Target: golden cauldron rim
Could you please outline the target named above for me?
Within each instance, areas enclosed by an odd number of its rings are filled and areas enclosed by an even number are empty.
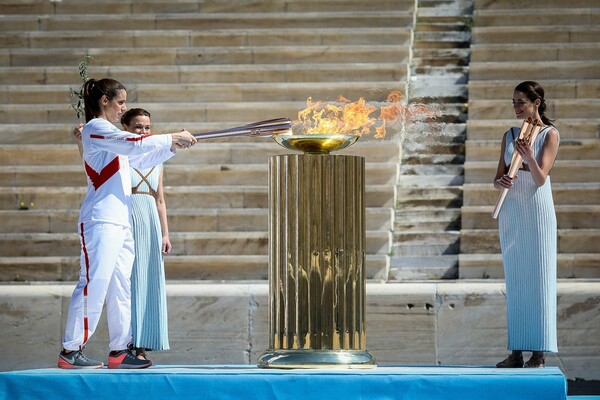
[[[275,132],[273,135],[274,140],[280,145],[288,149],[300,151],[307,153],[316,153],[327,154],[332,151],[340,150],[348,147],[355,143],[361,136],[357,134],[342,133],[314,134],[296,134],[288,130],[280,132]]]

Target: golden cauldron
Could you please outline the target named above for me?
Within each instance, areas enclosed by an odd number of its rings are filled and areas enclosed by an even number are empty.
[[[366,349],[365,308],[365,252],[366,238],[364,197],[365,185],[365,157],[344,155],[333,155],[328,153],[349,147],[358,140],[359,135],[343,134],[294,134],[289,131],[273,133],[274,140],[287,149],[298,150],[303,153],[272,156],[269,161],[269,349],[258,358],[258,366],[268,368],[375,368],[375,360]]]

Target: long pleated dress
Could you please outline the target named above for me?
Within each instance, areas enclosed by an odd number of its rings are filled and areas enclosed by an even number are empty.
[[[131,168],[132,192],[132,229],[135,242],[135,258],[131,281],[131,305],[132,309],[131,318],[134,347],[139,347],[151,350],[168,350],[169,346],[164,264],[162,252],[162,232],[154,194],[158,188],[162,165],[153,168],[140,170]]]
[[[550,175],[540,188],[536,185],[529,171],[519,170],[513,186],[509,191],[499,217],[499,232],[506,285],[508,336],[508,350],[557,352],[556,312],[557,224],[552,194]],[[510,164],[514,150],[514,137],[518,137],[519,128],[514,128],[507,133],[504,158],[506,165]],[[533,146],[534,153],[539,162],[542,146],[550,127],[544,127],[540,132]]]

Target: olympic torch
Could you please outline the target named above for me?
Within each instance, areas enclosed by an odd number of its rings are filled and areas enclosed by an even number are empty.
[[[192,134],[199,140],[243,136],[252,136],[269,137],[274,134],[286,132],[291,130],[291,121],[287,118],[278,118],[269,120],[256,122],[242,126],[221,130]]]
[[[524,139],[531,146],[534,142],[543,124],[537,119],[527,118],[529,119],[524,120],[520,130],[518,138],[515,140]],[[512,178],[515,177],[523,162],[521,155],[516,151],[514,151],[507,175]],[[507,195],[509,190],[508,188],[503,188],[497,201],[492,217],[497,219]]]

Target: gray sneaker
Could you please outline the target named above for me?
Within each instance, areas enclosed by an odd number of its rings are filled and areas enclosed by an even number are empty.
[[[60,352],[58,363],[58,367],[64,369],[96,369],[104,367],[104,363],[99,361],[93,360],[84,355],[82,351],[78,350],[79,351],[73,351],[67,354],[63,351]]]

